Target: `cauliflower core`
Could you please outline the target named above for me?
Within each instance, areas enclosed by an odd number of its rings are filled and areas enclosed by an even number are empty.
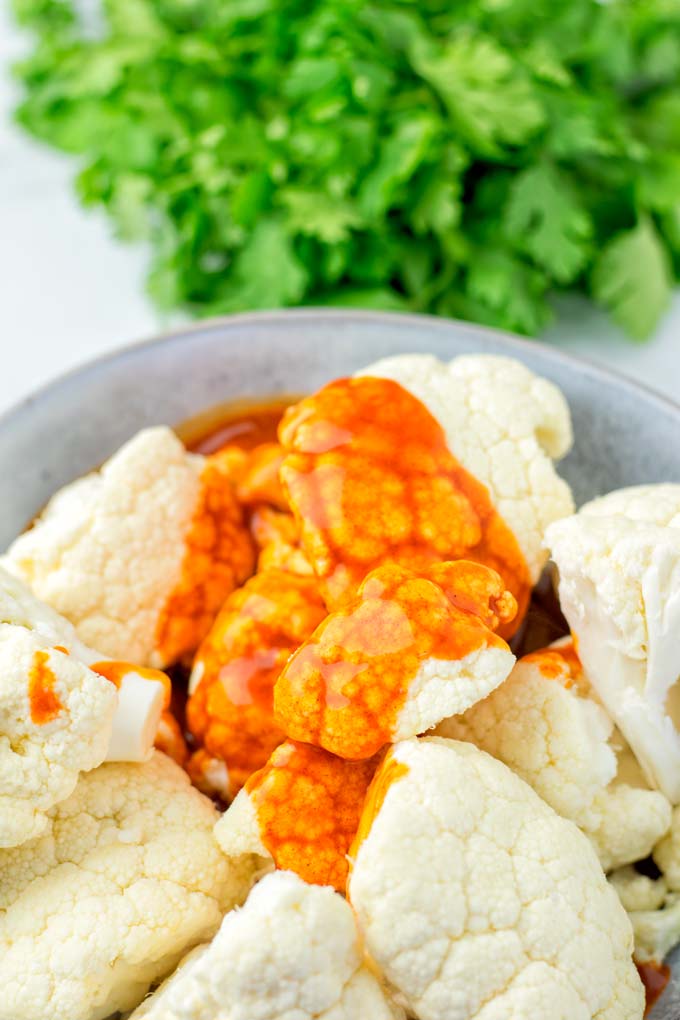
[[[252,777],[215,828],[215,834],[224,852],[237,862],[242,861],[254,873],[273,864],[278,868],[293,871],[310,883],[333,886],[339,891],[344,891],[348,872],[348,853],[358,827],[367,791],[377,766],[377,760],[349,762],[314,747],[289,741],[276,748],[267,766]]]
[[[99,471],[64,488],[52,499],[36,524],[12,544],[6,558],[6,567],[26,581],[34,592],[73,623],[80,638],[109,657],[158,666],[166,665],[195,650],[227,594],[252,572],[253,547],[228,477],[221,469],[219,460],[190,455],[170,429],[160,427],[142,431],[115,454]]]
[[[306,643],[292,657],[275,683],[274,701],[277,720],[290,738],[315,744],[346,759],[369,758],[387,743],[426,731],[447,716],[464,710],[503,682],[515,660],[506,643],[491,629],[513,617],[517,605],[496,573],[479,564],[459,561],[434,565],[418,575],[394,564],[377,568],[362,582],[356,598],[324,620]]]
[[[72,796],[51,811],[48,832],[21,847],[0,852],[0,1020],[99,1020],[137,1005],[151,984],[169,972],[188,949],[214,935],[225,911],[243,898],[247,888],[242,877],[220,852],[211,832],[218,814],[209,801],[191,787],[184,771],[158,752],[145,764],[106,764],[82,776]]]
[[[332,383],[288,410],[278,431],[287,454],[280,474],[299,525],[303,550],[321,583],[323,596],[331,610],[346,604],[368,572],[389,561],[419,572],[440,561],[463,559],[478,561],[498,571],[524,611],[531,587],[530,571],[515,536],[497,512],[487,487],[461,465],[449,449],[443,428],[420,400],[393,380],[362,377]]]
[[[552,462],[567,455],[573,440],[569,408],[561,391],[548,380],[538,377],[517,360],[493,355],[468,355],[455,358],[447,364],[430,355],[411,354],[387,358],[367,367],[361,374],[388,378],[400,384],[421,402],[444,429],[449,450],[467,472],[488,490],[493,506],[514,535],[528,567],[531,585],[537,582],[547,557],[542,543],[547,524],[573,512],[573,502],[569,486],[556,473]]]
[[[592,692],[571,642],[529,654],[518,662],[506,682],[463,715],[446,720],[436,729],[439,735],[469,741],[499,759],[520,775],[557,813],[575,822],[591,839],[605,871],[645,858],[671,825],[671,806],[662,794],[648,789],[627,745]]]
[[[293,651],[310,635],[326,614],[314,578],[295,575],[281,570],[271,570],[258,573],[229,597],[199,649],[193,667],[187,711],[188,726],[199,747],[192,757],[189,771],[200,788],[232,799],[251,774],[264,766],[275,747],[286,737],[273,718],[273,693],[275,681]],[[217,791],[211,785],[215,761],[225,762],[227,771],[226,790],[223,776],[219,777]]]
[[[524,1020],[541,1017],[564,1020],[641,1020],[645,1007],[644,992],[632,961],[632,930],[614,889],[608,885],[593,849],[574,825],[561,818],[506,766],[469,744],[435,737],[398,743],[387,756],[370,789],[355,849],[348,894],[369,954],[418,1020]]]
[[[614,493],[583,508],[578,514],[550,526],[546,539],[559,572],[560,603],[578,643],[579,653],[590,682],[627,740],[651,784],[659,788],[673,804],[680,802],[680,575],[680,486],[660,486],[658,506],[654,506],[657,487],[651,486]],[[678,504],[671,502],[671,492],[678,492]]]
[[[264,879],[251,893],[244,908],[227,916],[211,944],[194,952],[174,975],[132,1015],[131,1020],[403,1020],[403,1011],[390,1004],[376,978],[362,961],[352,911],[344,900],[330,889],[308,886],[293,874],[279,872]]]

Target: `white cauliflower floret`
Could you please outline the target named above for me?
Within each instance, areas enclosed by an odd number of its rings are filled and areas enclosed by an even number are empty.
[[[361,959],[353,914],[347,903],[329,887],[310,886],[291,873],[282,871],[265,878],[251,893],[243,909],[228,915],[210,945],[194,952],[165,984],[134,1013],[131,1020],[396,1020],[405,1014],[389,1003],[378,981]]]
[[[127,664],[101,662],[101,655],[80,642],[71,624],[32,594],[22,581],[0,568],[0,848],[16,846],[43,833],[47,825],[46,811],[72,793],[80,773],[93,769],[105,760],[144,761],[151,752],[165,697],[163,682],[171,683],[165,676]],[[119,683],[111,684],[107,668],[114,665]]]
[[[664,906],[660,909],[633,911],[629,912],[635,938],[635,958],[638,963],[661,963],[667,955],[680,941],[680,894],[667,895]]]
[[[69,624],[46,606],[42,606],[18,580],[0,570],[0,777],[0,848],[14,847],[41,834],[48,827],[47,811],[72,793],[80,773],[94,768],[104,760],[109,746],[117,700],[116,688],[69,652],[82,650]]]
[[[615,891],[608,885],[592,847],[575,825],[561,818],[504,765],[470,744],[436,738],[428,738],[397,743],[384,761],[369,792],[355,848],[348,893],[369,954],[418,1020],[519,1020],[542,1017],[557,1020],[641,1020],[644,1010],[644,991],[632,963],[633,933]]]
[[[80,638],[109,657],[161,666],[195,650],[227,593],[247,576],[252,566],[252,550],[228,479],[219,477],[219,464],[188,453],[170,429],[161,427],[144,430],[122,447],[98,472],[64,488],[54,496],[34,526],[11,545],[4,565],[24,580],[36,594],[73,623]]]
[[[518,661],[507,681],[463,715],[447,720],[436,729],[440,735],[472,742],[516,771],[557,813],[577,824],[592,841],[605,871],[645,858],[671,825],[671,806],[662,794],[648,789],[625,742],[590,688],[572,645],[559,644],[531,654]]]
[[[630,520],[657,525],[663,527],[680,528],[680,484],[667,483],[634,486],[613,491],[582,506],[579,512],[587,516],[608,517],[620,514]]]
[[[587,507],[578,514],[551,525],[545,537],[559,572],[559,592],[561,607],[578,642],[579,652],[585,671],[602,702],[626,738],[651,784],[659,788],[673,804],[680,801],[680,683],[680,528],[631,519],[620,513],[600,517]]]
[[[168,973],[187,950],[215,934],[225,910],[243,898],[246,891],[241,876],[220,852],[211,832],[218,814],[210,802],[191,787],[185,772],[158,751],[146,764],[106,764],[81,777],[73,795],[51,811],[49,832],[17,849],[0,851],[0,1020],[101,1020],[112,1013],[134,1008],[154,982]]]
[[[654,879],[640,873],[633,866],[629,865],[612,872],[608,879],[616,890],[624,908],[629,914],[634,911],[655,911],[664,905],[668,891],[668,885],[663,877]]]
[[[517,539],[535,584],[547,559],[543,546],[543,535],[548,524],[573,512],[573,502],[569,487],[555,472],[553,460],[565,456],[572,443],[571,420],[567,403],[559,389],[550,382],[535,375],[518,360],[492,355],[468,355],[455,358],[447,364],[430,355],[410,354],[384,359],[369,366],[360,374],[391,379],[408,390],[423,403],[444,429],[450,450],[462,466],[488,488],[494,505]]]

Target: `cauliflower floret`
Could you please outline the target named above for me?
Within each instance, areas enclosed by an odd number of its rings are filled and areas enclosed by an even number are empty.
[[[680,528],[680,484],[668,483],[635,486],[613,491],[582,506],[579,512],[587,516],[608,517],[615,515],[621,515],[630,520],[657,525],[663,527]]]
[[[397,743],[384,761],[370,788],[353,854],[348,894],[369,954],[418,1020],[522,1020],[538,1017],[565,1020],[642,1020],[645,994],[632,962],[633,933],[615,891],[608,885],[591,845],[573,824],[561,818],[506,766],[471,745],[434,737]]]
[[[229,596],[195,657],[189,688],[190,696],[187,706],[187,724],[198,746],[188,770],[201,789],[232,799],[252,773],[264,766],[275,747],[286,737],[274,719],[273,694],[276,679],[293,651],[311,634],[326,614],[315,579],[273,569],[259,572],[242,587]],[[209,788],[215,760],[222,760],[227,766],[226,792],[223,776],[218,775],[219,789]]]
[[[436,729],[441,736],[470,741],[500,760],[520,775],[557,813],[575,822],[591,839],[605,871],[645,858],[671,825],[671,806],[662,794],[648,789],[625,742],[592,692],[572,644],[558,644],[526,656],[517,663],[507,681],[463,715],[447,720]]]
[[[307,882],[333,886],[339,891],[344,891],[348,872],[348,853],[357,830],[367,791],[377,766],[377,759],[354,762],[346,761],[313,746],[287,741],[275,750],[266,766],[250,778],[216,826],[215,835],[223,850],[242,870],[249,870],[254,878],[273,867],[296,872]]]
[[[386,743],[426,731],[451,714],[463,711],[503,682],[515,661],[507,644],[491,629],[513,617],[517,605],[498,575],[485,566],[461,560],[454,563],[441,563],[417,574],[396,565],[384,565],[366,576],[355,599],[326,618],[283,668],[273,692],[276,719],[290,738],[320,746],[346,759],[363,759],[374,755]]]
[[[573,439],[569,408],[561,391],[549,381],[537,376],[519,361],[495,355],[468,355],[456,357],[447,364],[430,355],[412,354],[392,357],[377,362],[362,371],[362,375],[390,378],[406,388],[424,404],[445,430],[449,449],[466,470],[488,488],[493,504],[516,537],[530,571],[532,583],[536,583],[547,559],[543,546],[543,537],[548,524],[573,512],[573,502],[569,485],[554,472],[553,460],[562,458],[570,449]]]
[[[562,609],[577,640],[583,666],[601,701],[626,738],[650,782],[676,804],[680,801],[680,636],[680,529],[640,519],[640,499],[632,500],[638,520],[618,513],[602,517],[588,506],[574,516],[552,524],[545,537],[559,572],[559,593]],[[617,501],[614,493],[599,502],[601,508],[607,504],[628,505],[625,491]],[[661,501],[665,518],[669,513],[665,496]]]
[[[635,960],[639,963],[661,963],[667,955],[680,941],[680,894],[670,894],[661,909],[630,911],[629,917],[632,924],[635,938]]]
[[[194,952],[167,982],[133,1014],[131,1020],[398,1020],[404,1016],[403,1011],[390,1003],[375,976],[362,961],[352,912],[346,902],[330,889],[307,885],[292,873],[280,872],[266,877],[251,893],[243,909],[228,915],[210,945]]]
[[[658,910],[665,902],[668,891],[667,883],[663,877],[654,879],[640,873],[630,864],[613,872],[608,879],[617,892],[624,908],[629,914],[634,911],[651,911]]]
[[[77,657],[77,652],[86,653],[68,623],[33,597],[20,581],[0,569],[0,765],[0,848],[14,847],[43,833],[48,825],[47,811],[72,793],[80,773],[92,769],[103,761],[110,746],[117,703],[116,688]]]
[[[142,431],[119,450],[98,472],[58,492],[34,526],[11,545],[4,565],[24,580],[33,591],[73,623],[80,638],[107,656],[155,666],[166,665],[195,650],[227,594],[252,572],[253,548],[228,476],[221,470],[219,460],[188,454],[171,429],[160,427]]]
[[[82,776],[72,796],[51,811],[49,829],[43,836],[18,848],[0,851],[0,1020],[101,1020],[118,1010],[129,1010],[139,1003],[151,984],[169,972],[188,949],[214,935],[225,910],[243,899],[248,888],[243,875],[221,854],[211,832],[218,814],[210,802],[190,786],[186,773],[158,751],[145,764],[106,764]]]
[[[561,395],[518,364],[490,359],[474,375],[465,371],[466,360],[455,372],[434,359],[412,356],[376,365],[355,378],[337,380],[287,410],[278,432],[286,454],[280,476],[300,530],[301,547],[320,582],[322,594],[330,610],[344,607],[370,571],[391,562],[419,573],[438,562],[467,559],[497,570],[520,607],[505,638],[516,630],[527,607],[532,586],[546,557],[540,547],[545,523],[573,509],[568,487],[558,477],[537,436],[547,435],[544,445],[554,450],[566,448],[570,440],[568,413]],[[548,414],[548,395],[556,404]],[[511,511],[512,520],[504,516],[503,505]]]

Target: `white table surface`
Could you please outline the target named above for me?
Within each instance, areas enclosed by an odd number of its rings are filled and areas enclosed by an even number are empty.
[[[73,194],[74,162],[30,140],[11,123],[10,114],[16,95],[8,73],[9,63],[21,54],[24,41],[10,22],[5,1],[0,0],[0,341],[3,357],[0,379],[0,412],[34,389],[69,368],[129,342],[149,336],[165,326],[144,294],[145,251],[116,242],[102,213],[81,210]],[[680,291],[651,343],[639,346],[623,338],[604,316],[585,301],[567,300],[560,305],[558,323],[546,334],[551,341],[565,349],[613,367],[680,400]]]

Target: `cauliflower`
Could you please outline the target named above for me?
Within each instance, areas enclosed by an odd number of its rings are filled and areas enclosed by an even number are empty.
[[[580,509],[580,513],[589,516],[606,517],[621,515],[630,520],[672,528],[680,528],[680,484],[662,483],[635,486],[613,491],[586,504]]]
[[[251,533],[258,549],[258,573],[271,569],[281,569],[303,576],[309,576],[313,574],[312,568],[300,546],[300,536],[298,524],[291,513],[278,510],[266,505],[257,505],[251,510],[250,521]]]
[[[664,905],[668,891],[667,883],[663,877],[654,879],[640,873],[630,864],[613,872],[607,877],[615,889],[624,908],[629,913],[636,911],[655,911]]]
[[[228,914],[210,945],[194,952],[169,980],[135,1012],[130,1020],[402,1020],[404,1012],[388,1002],[385,992],[361,958],[352,911],[344,900],[331,890],[307,885],[292,873],[280,872],[267,877],[252,891],[243,910]]]
[[[641,1020],[645,1008],[644,992],[631,958],[633,943],[631,927],[614,889],[610,887],[587,840],[571,822],[562,819],[507,767],[470,744],[435,737],[399,742],[387,755],[370,788],[353,854],[348,892],[367,951],[417,1020],[535,1020]]]
[[[71,795],[80,773],[93,769],[104,760],[143,760],[151,752],[165,692],[158,673],[146,676],[134,667],[117,662],[115,678],[108,668],[115,664],[98,662],[99,655],[79,641],[71,624],[33,596],[21,581],[0,568],[0,820],[0,847],[8,849],[40,835],[47,828],[47,810]]]
[[[345,761],[315,747],[288,741],[275,750],[266,766],[252,777],[217,824],[215,835],[224,852],[242,870],[250,872],[254,878],[273,867],[296,872],[307,882],[334,886],[339,892],[345,889],[348,867],[347,855],[358,826],[366,794],[377,765],[376,759],[356,762]]]
[[[583,666],[597,694],[627,740],[651,784],[660,789],[672,803],[680,803],[680,683],[680,528],[654,521],[655,512],[662,522],[675,520],[668,498],[669,486],[661,486],[658,513],[653,507],[653,487],[647,487],[645,500],[627,490],[610,495],[548,528],[546,540],[559,572],[559,593],[562,609],[577,640]],[[629,507],[633,518],[618,512]],[[605,516],[607,507],[617,512]]]
[[[161,427],[142,431],[115,454],[99,471],[58,492],[34,526],[11,545],[4,564],[75,625],[79,637],[108,657],[157,666],[171,663],[195,650],[227,594],[250,575],[253,563],[252,545],[230,482],[217,460],[188,454],[171,430]]]
[[[0,1020],[101,1020],[117,1010],[127,1011],[138,1004],[152,983],[167,974],[187,950],[215,934],[225,910],[241,900],[247,890],[243,875],[221,854],[212,834],[217,813],[209,801],[191,787],[183,770],[157,751],[145,764],[106,764],[82,776],[73,794],[50,812],[49,831],[21,847],[0,851]]]
[[[680,941],[680,893],[668,896],[662,909],[635,911],[628,912],[633,927],[635,942],[635,960],[639,963],[661,963],[667,955]]]
[[[540,548],[544,524],[573,508],[567,485],[559,480],[536,435],[553,451],[564,451],[571,440],[566,405],[558,392],[514,363],[489,359],[468,378],[464,358],[459,378],[434,359],[412,356],[374,366],[375,374],[335,381],[288,410],[278,431],[286,454],[280,474],[299,527],[302,549],[318,578],[329,610],[343,607],[370,571],[389,562],[420,572],[440,561],[474,560],[498,571],[520,608],[507,637],[518,626],[545,558]],[[474,451],[474,457],[459,459],[457,450]],[[511,511],[512,520],[504,518],[502,505]],[[484,415],[477,406],[489,401]],[[475,428],[485,440],[480,446]]]
[[[664,795],[648,789],[629,749],[589,687],[572,643],[556,645],[526,656],[517,663],[507,681],[461,716],[444,721],[436,730],[441,736],[470,741],[505,763],[525,780],[559,814],[575,822],[591,839],[605,871],[645,858],[670,827],[671,807]]]
[[[291,654],[327,615],[314,579],[274,569],[259,572],[242,587],[230,595],[197,653],[190,681],[190,696],[187,706],[187,724],[198,746],[189,766],[190,773],[199,787],[207,792],[217,792],[226,799],[232,799],[250,775],[264,765],[275,747],[286,737],[273,718],[273,684]],[[227,779],[218,773],[218,790],[210,786],[215,760],[227,763]]]
[[[504,681],[515,659],[506,643],[491,630],[511,618],[517,606],[498,575],[483,565],[461,561],[439,564],[417,574],[392,564],[375,569],[362,583],[354,600],[325,619],[306,643],[293,655],[277,680],[274,692],[275,716],[288,737],[318,745],[346,759],[369,758],[388,742],[424,732],[449,715],[465,710]]]
[[[548,524],[573,512],[573,502],[569,486],[556,474],[552,461],[563,457],[570,449],[573,439],[569,408],[560,390],[547,380],[537,376],[519,361],[495,355],[468,355],[456,357],[447,364],[430,355],[412,354],[387,358],[367,367],[361,374],[393,379],[420,400],[444,429],[450,451],[463,467],[489,490],[493,504],[516,538],[528,566],[532,583],[536,583],[547,558],[543,546],[543,535]]]

